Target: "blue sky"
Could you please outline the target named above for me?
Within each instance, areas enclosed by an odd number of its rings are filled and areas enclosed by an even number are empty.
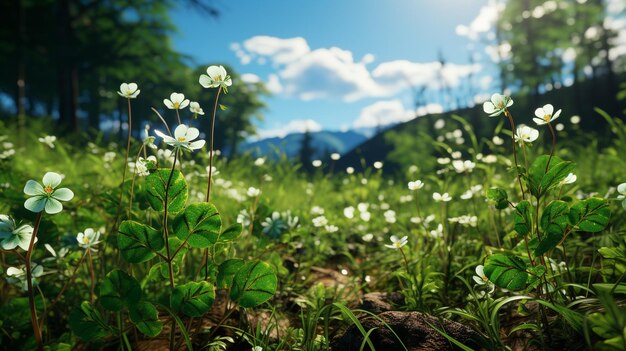
[[[302,130],[367,128],[406,120],[416,115],[410,87],[427,86],[426,103],[417,113],[422,114],[452,107],[437,91],[442,75],[446,85],[461,91],[467,88],[468,77],[473,77],[474,85],[488,89],[492,83],[489,72],[491,64],[483,47],[478,47],[477,35],[487,34],[489,18],[488,0],[388,0],[324,0],[312,1],[276,0],[235,0],[216,2],[222,14],[217,20],[179,6],[171,15],[180,32],[173,39],[175,49],[191,56],[196,62],[205,64],[228,63],[249,81],[258,79],[265,82],[274,93],[266,99],[265,121],[257,124],[261,136],[283,135],[288,132]],[[477,61],[470,64],[468,46],[476,48]],[[437,62],[440,52],[447,62],[444,73]]]

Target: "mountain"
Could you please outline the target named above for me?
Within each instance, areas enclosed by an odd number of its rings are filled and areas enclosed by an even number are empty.
[[[310,133],[312,139],[311,146],[315,153],[311,155],[311,159],[323,159],[328,158],[328,155],[335,152],[343,155],[362,143],[367,140],[366,136],[360,133],[352,131],[341,132],[337,131],[321,131]],[[275,159],[284,154],[289,158],[297,158],[302,144],[304,133],[293,133],[281,138],[277,137],[264,139],[253,142],[246,143],[240,147],[240,151],[244,153],[249,152],[255,157],[264,156]]]

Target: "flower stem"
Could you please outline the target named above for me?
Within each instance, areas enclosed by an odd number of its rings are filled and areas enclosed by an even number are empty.
[[[524,188],[522,184],[521,179],[518,168],[518,163],[516,149],[516,145],[514,136],[515,134],[515,126],[511,113],[507,110],[505,110],[505,114],[510,122],[512,135],[511,136],[515,166],[515,170],[519,184],[522,194],[522,199],[525,198],[525,193]]]
[[[180,117],[179,110],[178,108],[175,109],[176,113],[179,126],[181,124],[182,124]]]
[[[552,146],[550,154],[548,161],[546,165],[545,173],[547,173],[549,168],[549,166],[555,150],[556,140],[556,136],[553,128],[551,124],[551,123],[548,122],[547,124],[551,133],[552,141]]]
[[[173,290],[175,286],[174,283],[172,262],[173,258],[170,254],[168,224],[168,202],[169,190],[175,169],[178,154],[178,150],[175,150],[175,154],[173,163],[167,183],[166,182],[164,205],[164,232],[166,249],[167,255],[167,259],[169,274],[170,285]]]
[[[27,289],[28,291],[29,303],[31,318],[31,322],[33,329],[37,345],[38,351],[43,351],[43,343],[41,331],[37,318],[37,315],[34,297],[33,287],[32,280],[31,258],[34,248],[35,241],[43,214],[43,211],[38,214],[35,222],[33,231],[26,256]]]
[[[125,179],[128,166],[128,160],[130,149],[131,143],[132,121],[132,112],[130,98],[128,98],[128,124],[127,143],[124,160],[124,164],[122,180],[120,186],[120,193],[118,202],[117,211],[114,227],[116,227],[121,213],[122,201],[123,196]]]
[[[95,288],[95,277],[93,265],[93,262],[90,248],[87,248],[88,261],[91,279],[90,294],[90,301],[93,305],[95,298],[95,292],[94,294]]]
[[[209,163],[208,182],[207,187],[206,202],[210,201],[211,182],[212,176],[212,172],[213,166],[212,168],[213,161],[214,137],[215,121],[219,97],[222,89],[220,85],[217,91],[211,123],[210,149],[209,150]]]

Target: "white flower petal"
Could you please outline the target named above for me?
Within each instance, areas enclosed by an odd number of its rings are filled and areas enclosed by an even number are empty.
[[[70,201],[74,196],[74,194],[70,189],[66,188],[60,188],[58,189],[57,189],[53,192],[52,197],[58,200],[63,201]]]
[[[55,188],[61,183],[62,179],[61,177],[58,173],[52,172],[47,172],[44,176],[42,181],[44,186],[52,186],[50,187]]]
[[[540,118],[533,118],[533,121],[538,125],[543,125],[547,123],[544,119]]]
[[[617,191],[621,194],[626,194],[626,183],[622,183],[617,186]]]
[[[210,88],[211,86],[212,81],[209,76],[202,74],[199,78],[199,84],[205,88]]]
[[[25,183],[24,192],[25,194],[31,196],[40,195],[44,195],[45,193],[43,186],[37,182],[33,180],[28,180],[26,184]]]
[[[127,89],[128,93],[132,94],[137,91],[138,87],[139,86],[135,83],[130,83],[127,85]]]
[[[174,104],[172,103],[173,102],[167,99],[164,99],[163,102],[168,109],[175,109]]]
[[[553,105],[549,104],[547,104],[543,106],[543,108],[544,114],[548,115],[552,115],[554,111],[554,109]]]
[[[45,207],[47,202],[48,202],[48,198],[44,196],[35,196],[30,198],[29,198],[25,201],[24,206],[24,207],[32,212],[38,213],[42,211]]]
[[[19,269],[14,267],[9,267],[8,269],[7,267],[6,274],[9,276],[17,276],[21,274],[22,272],[23,271]]]
[[[545,116],[544,110],[541,108],[537,108],[534,113],[536,117],[541,118],[543,121],[543,117]]]
[[[189,141],[196,139],[199,135],[199,131],[198,129],[193,127],[189,127],[186,132],[186,139]]]
[[[59,201],[54,198],[49,198],[45,205],[45,212],[49,214],[55,214],[61,212],[63,208],[63,206],[60,201]]]
[[[176,140],[180,140],[180,138],[184,138],[186,141],[187,137],[188,127],[184,124],[179,124],[181,125],[177,126],[174,132],[174,137]]]
[[[189,99],[186,99],[182,101],[179,106],[179,109],[183,109],[187,107],[188,106],[190,101]]]
[[[196,150],[202,148],[205,144],[206,143],[205,140],[196,140],[198,141],[191,142],[188,147],[192,150]]]
[[[496,110],[494,104],[491,102],[485,102],[483,105],[483,109],[485,113],[490,114],[495,112]]]
[[[551,121],[553,121],[557,119],[560,115],[562,111],[560,108],[557,112],[556,110],[556,113],[554,113],[551,119]]]

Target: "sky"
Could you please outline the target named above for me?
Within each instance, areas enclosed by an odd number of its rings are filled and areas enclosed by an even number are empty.
[[[495,66],[489,58],[489,49],[480,46],[479,37],[489,33],[495,14],[491,0],[331,0],[301,1],[291,0],[223,0],[215,2],[222,15],[215,19],[180,6],[171,13],[179,32],[173,39],[175,49],[192,57],[196,64],[229,64],[240,74],[245,82],[263,81],[273,94],[264,99],[268,107],[264,112],[265,120],[256,124],[259,131],[258,138],[286,135],[291,132],[372,128],[409,120],[415,116],[455,108],[456,98],[446,100],[439,90],[442,83],[459,93],[466,92],[467,103],[486,95],[497,85],[493,80]],[[426,86],[424,100],[419,109],[415,108],[413,89]],[[468,89],[470,78],[477,90],[470,93]],[[439,62],[440,56],[447,62],[442,70]],[[234,81],[232,89],[242,83]]]

